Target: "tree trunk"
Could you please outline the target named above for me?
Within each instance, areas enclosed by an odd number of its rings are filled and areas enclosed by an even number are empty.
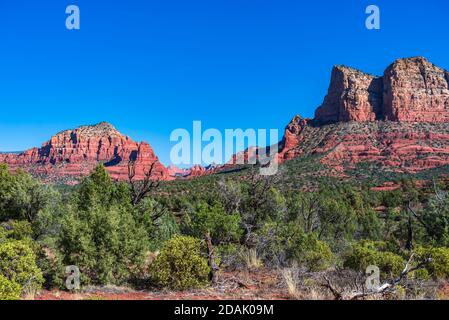
[[[211,269],[210,275],[210,279],[213,285],[217,283],[217,272],[219,269],[215,262],[215,255],[213,246],[209,231],[205,235],[206,245],[207,243],[208,258],[208,262]]]

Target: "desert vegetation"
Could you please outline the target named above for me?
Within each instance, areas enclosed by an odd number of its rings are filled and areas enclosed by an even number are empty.
[[[406,179],[395,181],[401,187],[392,191],[372,191],[368,185],[334,181],[314,181],[313,187],[296,186],[283,179],[285,171],[271,177],[260,176],[251,167],[238,174],[213,175],[201,178],[159,183],[152,181],[134,181],[131,173],[129,182],[114,182],[101,164],[76,186],[45,185],[22,171],[10,172],[6,165],[0,165],[0,299],[38,299],[44,292],[78,295],[94,290],[132,290],[149,293],[178,293],[195,292],[206,297],[235,297],[231,293],[240,292],[240,298],[322,299],[428,299],[447,298],[447,281],[449,273],[449,184],[441,181],[418,187],[414,180]],[[375,265],[380,271],[379,288],[370,291],[366,287],[366,269]],[[80,288],[67,289],[67,282],[71,275],[65,273],[67,265],[79,268]]]

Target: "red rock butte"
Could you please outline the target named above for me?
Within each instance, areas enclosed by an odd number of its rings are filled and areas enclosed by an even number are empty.
[[[151,178],[165,180],[170,178],[167,170],[159,161],[153,150],[148,143],[144,142],[137,143],[120,133],[109,123],[103,122],[98,124],[89,126],[82,126],[72,130],[63,131],[55,135],[40,148],[33,148],[19,154],[0,154],[0,162],[7,163],[12,170],[20,168],[48,180],[70,179],[88,175],[97,164],[103,163],[113,179],[128,180],[128,164],[132,161],[135,165],[135,179],[143,179],[154,162]]]
[[[304,119],[296,115],[286,128],[283,140],[280,144],[279,162],[306,155],[321,155],[321,162],[339,171],[362,162],[377,162],[382,166],[397,171],[412,173],[449,164],[449,72],[434,65],[422,57],[398,59],[386,69],[383,76],[377,77],[343,66],[334,66],[328,91],[322,105],[316,110],[315,119]]]
[[[319,123],[357,121],[362,122],[366,121],[383,120],[406,122],[449,122],[449,72],[434,65],[421,56],[415,58],[399,59],[387,68],[382,77],[373,76],[354,69],[342,66],[335,66],[332,72],[330,87],[322,105],[316,110],[315,121]]]

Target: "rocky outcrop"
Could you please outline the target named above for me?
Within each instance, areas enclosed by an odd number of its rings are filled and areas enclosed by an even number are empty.
[[[326,96],[323,103],[317,110],[315,115],[315,119],[318,123],[323,124],[342,121],[373,121],[379,118],[382,113],[382,89],[383,83],[381,77],[375,77],[354,69],[342,66],[337,66],[333,68],[330,85]]]
[[[374,164],[379,167],[397,172],[414,173],[424,170],[449,165],[449,123],[428,123],[384,121],[354,122],[342,122],[321,126],[308,125],[301,131],[298,145],[289,147],[288,151],[281,149],[280,153],[281,163],[296,157],[315,156],[324,165],[339,172],[355,169],[359,163]]]
[[[388,67],[384,74],[383,80],[384,86],[384,112],[386,120],[397,121],[420,122],[449,122],[449,79],[447,71],[434,65],[421,56],[416,58],[404,59],[398,60]]]
[[[111,124],[103,122],[92,126],[82,126],[76,129],[63,131],[55,135],[40,148],[34,148],[19,154],[6,154],[0,155],[0,161],[8,164],[12,169],[21,168],[50,180],[55,180],[66,177],[73,178],[85,176],[99,163],[103,163],[113,178],[117,180],[128,180],[128,165],[131,160],[135,165],[135,179],[143,179],[153,163],[153,178],[164,180],[170,179],[167,170],[159,161],[153,150],[147,142],[138,143],[117,131]]]
[[[449,79],[447,71],[434,65],[421,56],[416,58],[399,59],[385,70],[383,77],[375,77],[354,69],[342,66],[337,66],[333,68],[329,89],[323,103],[317,110],[315,116],[315,122],[321,125],[329,123],[355,121],[362,122],[380,120],[385,120],[407,122],[449,122]]]
[[[356,168],[359,163],[374,164],[378,167],[399,172],[414,173],[424,170],[449,165],[449,139],[448,72],[432,64],[422,57],[397,60],[387,69],[382,77],[376,77],[348,67],[338,66],[333,68],[329,89],[323,103],[317,110],[314,119],[305,119],[300,116],[295,116],[285,129],[284,137],[279,144],[279,164],[298,157],[313,156],[333,173],[338,172],[342,173]],[[235,155],[226,165],[226,169],[243,162],[236,160],[243,159],[245,164],[258,156],[258,148],[250,148]],[[206,171],[193,170],[204,175]]]
[[[303,119],[299,116],[295,117],[286,128],[283,140],[280,145],[279,156],[280,162],[307,155],[318,155],[322,163],[341,172],[354,167],[360,163],[375,163],[380,166],[396,171],[412,173],[449,164],[449,79],[447,71],[432,64],[422,57],[397,60],[387,69],[382,77],[375,77],[347,67],[334,67],[328,92],[322,105],[318,108],[314,119]]]
[[[283,139],[281,142],[279,147],[280,151],[278,158],[282,161],[288,160],[300,155],[297,152],[297,146],[306,138],[302,134],[304,130],[308,124],[310,120],[302,118],[298,115],[296,115],[287,126],[285,130]]]
[[[171,165],[167,167],[167,170],[170,177],[176,178],[180,178],[189,176],[191,170],[190,169],[186,169],[178,168],[178,167],[174,165]]]

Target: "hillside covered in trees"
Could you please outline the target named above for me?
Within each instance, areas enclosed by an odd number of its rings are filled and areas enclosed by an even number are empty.
[[[38,298],[56,292],[87,294],[85,298],[104,298],[105,287],[126,288],[131,292],[159,293],[202,294],[206,297],[222,296],[233,297],[297,299],[321,298],[325,299],[398,298],[443,298],[447,288],[446,281],[449,275],[449,184],[441,180],[422,185],[408,178],[396,181],[397,190],[373,191],[368,185],[328,179],[324,183],[317,179],[311,189],[291,185],[281,173],[268,177],[259,176],[254,168],[248,168],[239,174],[215,175],[189,180],[164,182],[142,181],[114,182],[101,164],[77,186],[43,184],[21,170],[11,174],[6,165],[0,165],[0,299]],[[366,268],[372,265],[379,267],[381,284],[385,284],[385,289],[370,292],[365,289]]]

